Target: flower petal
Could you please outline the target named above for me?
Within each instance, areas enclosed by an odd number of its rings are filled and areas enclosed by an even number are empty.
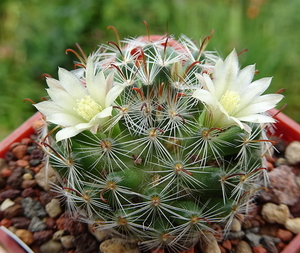
[[[116,85],[110,89],[106,95],[105,100],[105,107],[108,107],[113,104],[113,103],[116,99],[121,93],[124,90],[125,86],[123,85]]]
[[[202,102],[203,102],[211,107],[213,111],[216,107],[218,103],[218,102],[214,96],[208,91],[203,89],[198,89],[196,90],[195,90],[192,96],[193,97],[198,99]]]
[[[81,99],[85,97],[88,93],[86,89],[83,85],[81,81],[72,73],[62,68],[59,68],[58,74],[60,83],[62,86],[70,95],[71,96],[76,99]]]
[[[258,113],[265,112],[275,107],[278,102],[283,98],[283,95],[279,94],[266,94],[268,95],[264,95],[257,98],[250,104],[246,107],[239,111],[235,114],[235,117],[241,117]]]

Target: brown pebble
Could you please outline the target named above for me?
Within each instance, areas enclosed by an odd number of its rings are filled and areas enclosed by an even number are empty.
[[[29,188],[24,189],[22,193],[22,197],[24,198],[29,197],[33,197],[31,198],[35,197],[35,190],[29,187]]]
[[[29,162],[25,160],[21,159],[19,159],[18,161],[17,159],[16,165],[19,167],[23,167],[23,168],[29,165]]]
[[[56,229],[56,220],[54,218],[50,217],[48,218],[47,219],[45,223],[48,229]]]
[[[13,217],[22,216],[23,214],[23,209],[21,205],[20,204],[16,204],[8,208],[4,211],[4,217],[8,219],[12,219]]]
[[[276,244],[276,247],[279,253],[280,252],[286,247],[286,244],[283,242],[278,242],[280,243]]]
[[[277,236],[280,240],[281,238],[281,241],[285,242],[289,242],[293,237],[293,233],[287,230],[282,229],[278,229],[277,233],[276,234],[276,238]]]
[[[41,244],[42,244],[50,240],[51,238],[52,240],[53,232],[54,234],[53,230],[42,230],[44,231],[40,231],[36,232],[33,234],[34,242],[40,245]]]
[[[261,246],[254,246],[256,247],[252,247],[252,249],[253,253],[267,253],[267,250]]]
[[[218,245],[221,253],[226,253],[227,252],[225,248],[221,245]]]
[[[29,225],[31,221],[29,218],[25,217],[14,217],[16,218],[12,218],[12,223],[15,228],[20,229],[28,229]]]
[[[11,150],[14,155],[17,159],[21,159],[26,155],[27,151],[27,146],[25,145],[18,145]]]
[[[232,239],[230,240],[231,244],[236,246],[240,241],[240,239]]]
[[[226,240],[222,242],[222,246],[226,249],[230,251],[232,249],[232,245],[230,241],[231,240]]]
[[[8,178],[10,176],[12,176],[10,175],[14,172],[13,171],[7,168],[3,168],[1,172],[1,176],[4,178]]]
[[[21,182],[21,187],[24,189],[31,188],[37,185],[37,184],[36,180],[32,179],[33,180],[23,180],[22,184]]]
[[[30,245],[32,244],[34,240],[33,239],[33,235],[29,230],[23,229],[18,229],[15,233],[25,244]]]
[[[1,226],[3,226],[7,228],[11,226],[12,225],[12,221],[9,219],[4,218],[4,219],[1,220],[0,225]]]

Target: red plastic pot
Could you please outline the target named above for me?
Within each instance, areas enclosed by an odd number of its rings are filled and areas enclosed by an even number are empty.
[[[277,122],[275,125],[275,135],[281,138],[284,142],[288,143],[295,140],[300,141],[300,125],[296,122],[284,114],[275,109],[269,111],[270,115],[274,116]],[[23,124],[0,143],[0,157],[4,158],[5,154],[13,143],[21,141],[24,138],[28,137],[35,132],[34,126],[36,122],[42,118],[41,113],[36,113],[30,118],[26,121]],[[300,253],[300,235],[299,233],[281,253]],[[0,245],[2,238],[0,235]]]

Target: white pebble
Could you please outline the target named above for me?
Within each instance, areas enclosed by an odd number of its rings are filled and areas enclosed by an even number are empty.
[[[16,204],[15,203],[15,202],[8,198],[4,200],[0,207],[0,210],[3,211],[4,211],[8,208]]]
[[[300,233],[300,218],[294,218],[292,219],[287,219],[284,225],[286,229],[290,231],[295,234],[296,234]]]
[[[287,205],[283,204],[278,205],[271,203],[268,203],[264,204],[262,209],[261,214],[264,220],[270,223],[272,223],[285,224],[285,223],[289,216],[290,215],[289,210]]]

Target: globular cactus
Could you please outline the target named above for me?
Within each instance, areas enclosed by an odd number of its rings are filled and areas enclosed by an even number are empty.
[[[82,53],[74,71],[59,68],[59,80],[47,78],[49,100],[34,105],[44,115],[49,132],[41,137],[41,144],[47,155],[47,166],[52,166],[58,175],[62,186],[55,186],[55,191],[65,199],[70,213],[75,213],[80,220],[92,225],[95,230],[113,230],[119,236],[139,242],[142,248],[169,248],[172,253],[193,246],[202,235],[208,232],[214,233],[213,224],[221,224],[225,231],[229,231],[232,219],[240,213],[246,213],[253,202],[253,198],[267,181],[265,155],[274,145],[266,136],[266,126],[275,121],[266,113],[283,98],[280,94],[260,95],[269,87],[271,78],[264,78],[252,82],[255,72],[254,64],[240,70],[237,53],[234,49],[224,61],[214,52],[204,50],[211,36],[206,37],[199,46],[183,35],[177,41],[171,36],[148,36],[103,44],[97,51],[87,57]]]

